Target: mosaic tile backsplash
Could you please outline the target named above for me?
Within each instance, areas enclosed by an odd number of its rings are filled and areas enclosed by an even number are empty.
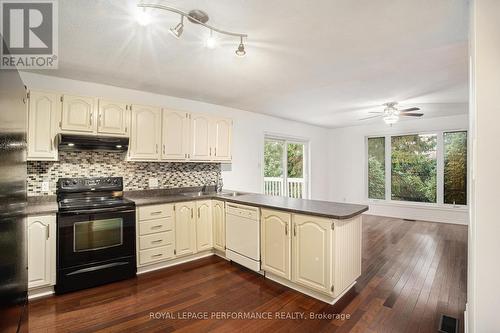
[[[120,176],[124,178],[124,190],[134,190],[149,189],[149,178],[157,178],[160,189],[168,188],[212,185],[216,185],[221,173],[220,164],[212,163],[181,163],[159,162],[127,162],[123,153],[97,152],[59,152],[59,161],[28,161],[27,169],[28,177],[28,196],[55,195],[57,180],[62,177],[95,177]],[[42,191],[42,184],[45,180],[49,182],[49,191]]]

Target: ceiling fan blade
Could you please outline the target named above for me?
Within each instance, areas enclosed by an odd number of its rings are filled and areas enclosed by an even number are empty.
[[[400,116],[405,116],[416,117],[420,117],[424,115],[423,113],[401,113]]]
[[[412,107],[410,108],[405,109],[401,109],[398,111],[403,112],[418,111],[421,109],[417,107]]]
[[[357,119],[361,121],[362,120],[366,120],[374,118],[380,117],[383,115],[377,115],[373,116],[367,117],[359,119]]]

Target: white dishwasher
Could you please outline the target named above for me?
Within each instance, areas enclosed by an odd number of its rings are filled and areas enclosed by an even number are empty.
[[[260,271],[260,215],[259,208],[226,202],[226,257],[231,260],[246,267],[255,271]]]

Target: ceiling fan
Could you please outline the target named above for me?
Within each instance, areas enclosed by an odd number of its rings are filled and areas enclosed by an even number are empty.
[[[390,102],[383,104],[385,107],[383,111],[371,111],[368,113],[373,113],[377,115],[362,118],[358,120],[365,120],[380,117],[382,117],[385,123],[389,125],[395,124],[399,119],[399,117],[421,117],[425,114],[421,113],[412,113],[415,111],[419,111],[421,108],[414,107],[403,109],[397,109],[398,102]]]

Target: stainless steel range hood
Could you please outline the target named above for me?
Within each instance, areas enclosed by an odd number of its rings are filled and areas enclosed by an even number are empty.
[[[64,134],[58,134],[58,145],[59,151],[80,151],[84,150],[89,151],[122,152],[127,151],[129,143],[129,138],[119,137],[88,136],[84,135]]]

